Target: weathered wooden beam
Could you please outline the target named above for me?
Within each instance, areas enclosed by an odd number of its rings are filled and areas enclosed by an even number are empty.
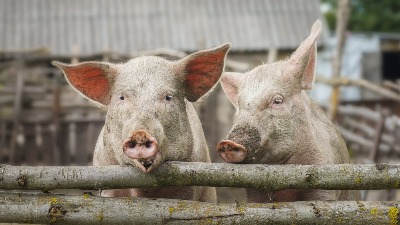
[[[25,80],[24,76],[24,70],[25,64],[24,59],[21,55],[17,60],[16,69],[15,67],[16,78],[16,82],[15,87],[16,91],[15,96],[13,110],[13,123],[11,140],[10,147],[10,162],[15,163],[16,163],[17,159],[17,151],[18,137],[21,133],[20,120],[21,111],[22,107],[22,98]]]
[[[341,115],[348,116],[357,116],[362,117],[371,121],[378,122],[382,119],[382,114],[377,111],[375,111],[365,107],[362,107],[350,105],[346,105],[344,106],[340,106],[338,110]]]
[[[358,86],[366,89],[389,99],[395,100],[396,101],[400,101],[400,95],[395,92],[390,90],[390,89],[383,88],[378,85],[375,84],[364,79],[352,79],[343,77],[327,78],[320,76],[316,76],[316,77],[315,81],[321,83],[322,83],[333,86]]]
[[[70,196],[66,195],[54,195],[27,193],[0,193],[0,222],[15,223],[71,224],[362,224],[399,224],[399,202],[389,202],[333,201],[325,202],[321,201],[284,203],[248,204],[241,203],[235,204],[218,204],[178,200],[164,199],[118,198],[108,198],[96,197],[90,194]]]
[[[132,166],[111,166],[95,167],[73,166],[64,167],[54,166],[39,166],[35,167],[27,166],[18,166],[0,165],[0,189],[15,190],[38,190],[47,191],[57,189],[76,189],[91,190],[142,187],[185,186],[245,187],[249,187],[270,190],[295,189],[339,189],[343,190],[358,189],[362,190],[395,189],[400,188],[400,165],[373,164],[365,165],[342,164],[338,165],[251,165],[237,164],[213,163],[166,162],[149,175]]]
[[[360,135],[356,134],[349,130],[339,125],[336,125],[343,137],[346,141],[353,142],[358,144],[366,148],[370,151],[373,148],[374,142]],[[379,151],[384,152],[386,153],[390,151],[390,145],[386,143],[379,143],[379,146],[378,144]]]
[[[349,127],[349,129],[353,131],[356,130],[361,132],[366,135],[369,139],[370,138],[374,137],[376,133],[376,129],[365,122],[362,122],[351,117],[347,116],[348,117],[344,117],[342,122],[341,124],[345,127]]]
[[[335,32],[335,35],[337,42],[335,50],[335,54],[333,59],[332,70],[332,77],[336,78],[340,77],[340,73],[342,65],[342,60],[346,37],[346,33],[348,21],[349,16],[350,8],[349,0],[338,0],[337,20]],[[331,120],[335,121],[337,116],[337,112],[340,100],[340,91],[339,86],[333,86],[332,91],[331,99],[331,103],[328,111],[330,116]]]
[[[388,80],[384,80],[382,83],[382,86],[389,88],[395,91],[396,92],[400,92],[400,84],[398,84],[392,81]]]

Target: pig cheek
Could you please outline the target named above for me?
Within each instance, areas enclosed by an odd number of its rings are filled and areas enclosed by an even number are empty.
[[[125,120],[126,121],[128,120],[127,115],[129,111],[125,103],[121,104],[114,104],[109,107],[108,110],[106,118],[106,121],[113,124],[117,129],[122,130],[122,128]]]
[[[185,122],[185,118],[178,112],[185,112],[186,110],[184,104],[179,104],[182,102],[174,103],[171,102],[171,104],[168,104],[164,109],[162,113],[159,113],[159,119],[162,126],[165,132],[164,133],[166,140],[171,143],[175,143],[180,140],[179,139],[180,136],[184,135],[182,128],[186,126],[184,125],[190,126],[186,123]]]
[[[105,145],[107,149],[112,149],[112,151],[116,160],[117,160],[120,165],[127,164],[131,164],[125,154],[123,153],[122,148],[120,144],[122,141],[118,131],[114,131],[114,133],[112,127],[109,132],[106,131],[104,135],[105,139],[104,140],[104,145]]]

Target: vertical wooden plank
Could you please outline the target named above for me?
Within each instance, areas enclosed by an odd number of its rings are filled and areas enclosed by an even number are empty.
[[[25,127],[24,124],[20,123],[19,123],[17,127],[16,145],[15,148],[15,164],[22,165],[20,164],[25,164],[26,156],[24,147],[26,143]]]
[[[77,135],[78,133],[77,139],[77,143],[79,143],[77,146],[76,159],[76,163],[79,165],[87,165],[87,152],[86,148],[88,143],[87,132],[88,134],[88,122],[80,122],[77,126]]]
[[[21,103],[23,91],[24,81],[24,63],[23,59],[21,55],[19,55],[17,60],[16,67],[16,86],[13,111],[13,123],[11,139],[10,148],[10,163],[16,163],[17,159],[17,139],[19,134],[19,130],[21,107]]]
[[[7,146],[6,139],[7,141],[6,137],[8,132],[7,131],[7,122],[5,121],[0,121],[0,163],[8,163],[6,160],[6,159],[8,155],[8,150],[6,146]]]
[[[90,152],[93,152],[95,147],[96,140],[95,123],[94,121],[89,121],[86,134],[87,139],[86,142],[86,147],[84,150],[84,154],[82,158],[82,164],[79,165],[87,165],[91,164],[91,160],[92,161]]]
[[[62,113],[61,104],[61,87],[58,80],[59,74],[56,73],[54,77],[53,84],[53,108],[52,106],[53,114],[53,125],[52,134],[53,142],[52,140],[53,146],[53,151],[54,161],[55,165],[60,165],[61,161],[60,156],[60,129],[61,111]]]
[[[50,122],[51,123],[46,123],[45,129],[43,131],[43,138],[44,136],[43,142],[46,143],[43,147],[42,150],[42,164],[45,165],[55,165],[54,161],[53,152],[53,145],[54,137],[53,139],[54,131],[54,125]]]
[[[59,137],[57,141],[59,153],[60,161],[59,160],[59,165],[70,165],[71,158],[69,150],[69,122],[60,122],[60,125],[58,133],[58,137]]]
[[[76,154],[77,148],[76,150],[77,144],[77,138],[76,127],[76,123],[72,122],[68,124],[68,147],[69,147],[68,151],[68,155],[70,160],[67,163],[67,165],[76,165]]]
[[[35,159],[36,157],[36,164],[38,164],[38,163],[41,159],[40,155],[43,147],[43,145],[42,124],[38,123],[36,123],[35,126],[35,138],[36,154]]]
[[[377,162],[378,158],[378,153],[379,145],[381,142],[381,140],[384,128],[386,117],[385,115],[381,114],[381,120],[377,123],[376,128],[376,134],[374,140],[374,144],[370,152],[369,159],[370,160],[375,163]]]
[[[29,165],[36,165],[37,163],[37,154],[36,135],[37,137],[36,130],[36,124],[29,123],[25,123],[24,126],[25,139],[25,143],[22,148],[21,151],[22,149],[21,153],[24,155],[22,157],[25,159],[23,163]]]
[[[342,65],[342,60],[344,47],[346,38],[345,34],[347,29],[348,20],[350,12],[350,7],[349,0],[339,0],[338,2],[337,19],[337,23],[336,28],[335,35],[337,39],[337,43],[334,58],[333,60],[332,77],[340,77],[341,75],[340,73]],[[338,107],[340,100],[340,86],[333,86],[330,108],[329,109],[329,114],[332,121],[335,121],[337,117],[337,113]]]

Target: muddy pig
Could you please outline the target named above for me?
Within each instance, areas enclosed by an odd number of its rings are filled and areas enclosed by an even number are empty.
[[[287,60],[275,62],[271,64],[261,65],[244,74],[228,72],[224,73],[221,78],[221,84],[227,96],[236,109],[234,124],[226,139],[217,144],[217,150],[222,158],[229,163],[268,164],[340,164],[349,162],[348,150],[340,134],[331,121],[326,117],[324,113],[310,98],[305,91],[312,88],[315,74],[316,62],[316,40],[321,31],[322,25],[320,21],[315,21],[309,36]],[[249,188],[247,192],[249,202],[291,201],[310,200],[349,200],[355,198],[356,192],[348,191],[320,190],[284,190],[273,193]]]
[[[218,81],[223,71],[226,55],[230,47],[229,43],[217,48],[197,52],[177,61],[169,61],[160,57],[146,56],[135,58],[125,63],[117,64],[102,62],[85,62],[72,65],[56,62],[52,63],[62,70],[70,85],[85,97],[103,107],[107,110],[105,124],[98,138],[94,152],[93,165],[97,166],[116,165],[134,165],[145,173],[150,173],[165,161],[210,162],[210,157],[201,124],[192,103],[207,93]],[[104,190],[102,196],[131,196],[157,198],[171,198],[215,202],[216,198],[215,188],[209,187],[166,187],[162,188],[144,188]]]

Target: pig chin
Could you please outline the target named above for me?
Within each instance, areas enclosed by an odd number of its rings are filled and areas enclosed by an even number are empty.
[[[133,159],[135,166],[142,170],[145,173],[149,173],[151,172],[159,166],[162,162],[161,156],[162,155],[158,154],[155,156],[150,158],[144,159]]]

